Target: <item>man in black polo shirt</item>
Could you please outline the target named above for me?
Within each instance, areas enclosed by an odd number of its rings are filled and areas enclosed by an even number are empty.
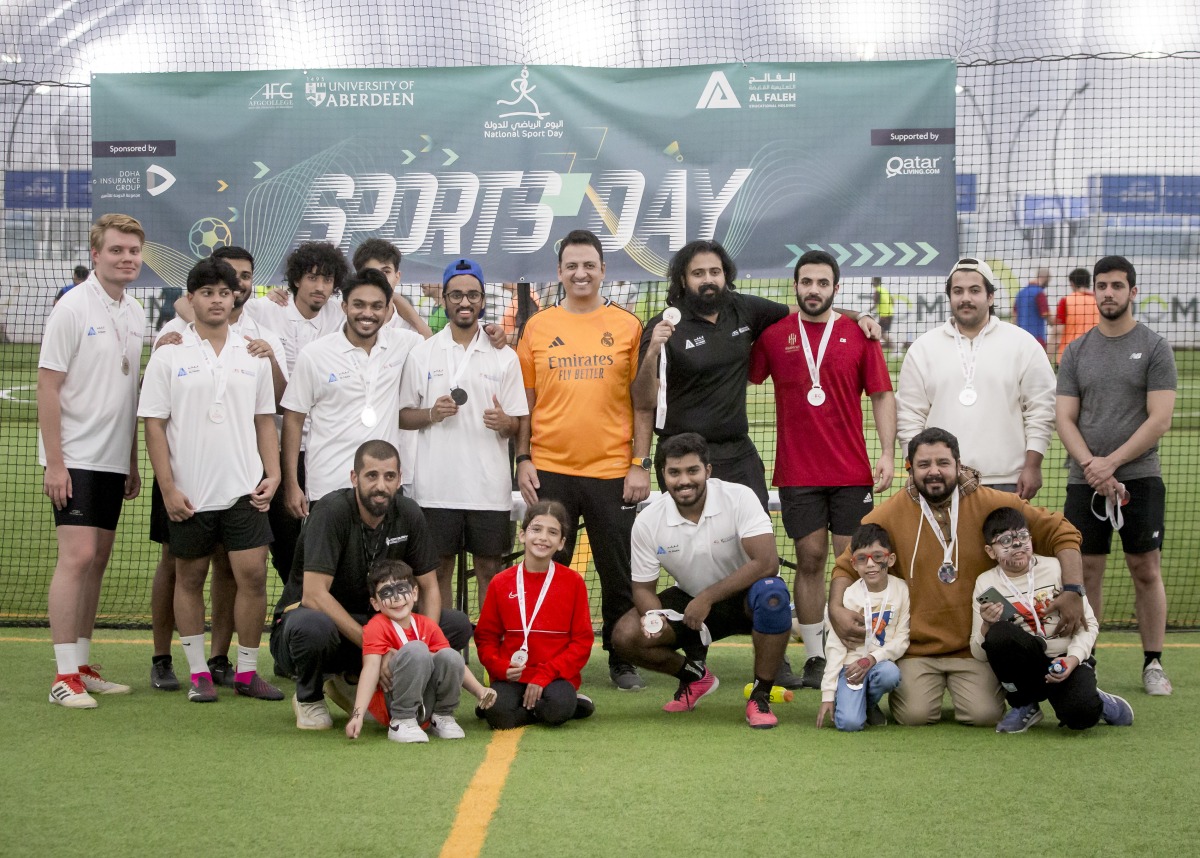
[[[326,674],[358,675],[361,665],[362,628],[372,613],[366,579],[372,563],[384,559],[402,560],[413,568],[420,588],[417,612],[437,619],[453,649],[464,649],[473,631],[467,616],[458,610],[442,610],[436,572],[440,562],[419,506],[400,494],[399,454],[392,444],[378,439],[362,443],[355,454],[351,488],[332,491],[313,506],[300,537],[292,570],[276,609],[270,647],[279,672],[297,677],[293,705],[299,729],[320,730],[332,727],[322,685]],[[354,695],[341,690],[348,706]]]

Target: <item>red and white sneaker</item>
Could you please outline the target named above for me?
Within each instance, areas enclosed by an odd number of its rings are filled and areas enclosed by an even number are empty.
[[[681,683],[672,700],[665,704],[662,708],[664,712],[684,712],[693,710],[701,699],[719,688],[719,679],[706,667],[702,677],[685,685]]]
[[[79,674],[56,674],[56,680],[50,690],[48,701],[68,708],[79,709],[89,709],[97,707],[97,702],[88,692]]]
[[[103,678],[99,672],[101,665],[85,665],[80,666],[79,674],[84,686],[88,692],[95,694],[109,695],[128,694],[133,690],[130,686],[109,681]]]
[[[750,727],[756,729],[769,729],[775,727],[778,723],[778,719],[771,710],[768,701],[752,698],[747,702],[746,711],[746,719]]]

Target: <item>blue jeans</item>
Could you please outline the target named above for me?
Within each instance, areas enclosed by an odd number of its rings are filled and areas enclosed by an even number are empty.
[[[845,667],[840,671],[835,699],[834,716],[834,725],[840,731],[860,731],[865,727],[867,708],[877,705],[884,695],[897,687],[900,683],[900,671],[894,662],[885,660],[874,665],[867,673],[862,687],[856,690],[849,687],[846,682]]]

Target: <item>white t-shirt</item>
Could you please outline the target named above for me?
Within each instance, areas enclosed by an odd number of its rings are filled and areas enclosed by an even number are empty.
[[[309,500],[317,500],[332,490],[349,487],[355,450],[366,440],[384,439],[400,449],[400,431],[398,425],[400,380],[405,361],[410,352],[424,340],[413,332],[382,329],[369,355],[351,343],[342,331],[318,339],[301,351],[281,404],[286,409],[308,415],[310,428],[306,456],[306,492]],[[376,418],[373,426],[367,426],[361,418],[369,404]]]
[[[246,314],[244,309],[238,320],[230,324],[230,333],[240,338],[245,342],[245,337],[264,340],[271,348],[286,383],[289,376],[289,368],[283,343],[280,337],[265,326],[260,324]],[[169,333],[178,333],[183,337],[188,328],[189,324],[177,316],[166,322],[154,338],[155,347],[164,336]]]
[[[143,306],[127,293],[118,301],[112,301],[93,275],[65,295],[52,310],[46,323],[37,366],[67,374],[60,392],[62,450],[66,467],[113,473],[129,474],[131,452],[137,429],[138,378],[145,322]],[[40,429],[38,436],[38,463],[47,465]],[[122,357],[127,361],[128,373],[122,372]]]
[[[242,319],[250,318],[277,335],[282,342],[289,376],[293,370],[299,353],[305,347],[320,337],[339,331],[346,320],[340,302],[332,298],[325,303],[312,320],[305,319],[296,308],[294,300],[289,300],[288,306],[280,306],[265,296],[252,299],[243,306]]]
[[[186,495],[197,512],[226,509],[256,488],[264,471],[257,444],[254,415],[274,415],[275,408],[270,362],[249,355],[244,339],[231,333],[218,356],[189,324],[182,344],[163,345],[153,353],[146,369],[137,416],[167,419],[166,429],[172,472],[176,486]],[[210,418],[221,377],[225,381],[220,403],[225,418],[219,423]]]
[[[413,498],[421,507],[508,511],[511,507],[511,473],[508,453],[509,441],[483,424],[483,411],[493,407],[494,395],[507,415],[519,417],[529,414],[518,357],[511,348],[495,349],[481,329],[468,349],[454,342],[450,325],[415,348],[406,363],[401,387],[400,407],[430,408],[439,396],[447,395],[457,385],[469,396],[456,415],[417,432],[417,442],[414,459],[404,462],[406,472],[412,476]]]
[[[707,480],[705,507],[699,522],[693,523],[683,517],[669,494],[664,492],[638,515],[633,526],[631,544],[632,581],[653,582],[659,579],[659,567],[666,569],[679,587],[693,597],[708,587],[728,577],[749,560],[741,539],[773,533],[771,522],[753,491],[747,487],[711,478]]]

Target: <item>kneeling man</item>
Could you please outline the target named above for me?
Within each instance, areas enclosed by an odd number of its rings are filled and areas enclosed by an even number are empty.
[[[788,586],[778,577],[779,561],[772,524],[751,488],[711,478],[707,443],[697,433],[683,433],[660,441],[657,456],[667,493],[650,503],[634,522],[631,548],[634,609],[621,618],[614,631],[614,645],[620,657],[639,666],[679,678],[678,689],[663,711],[680,712],[693,710],[701,698],[717,689],[719,681],[706,666],[707,644],[732,635],[752,634],[755,681],[745,713],[751,728],[767,729],[778,723],[769,706],[770,693],[789,640],[791,613]],[[656,594],[660,565],[672,576],[676,585]]]

